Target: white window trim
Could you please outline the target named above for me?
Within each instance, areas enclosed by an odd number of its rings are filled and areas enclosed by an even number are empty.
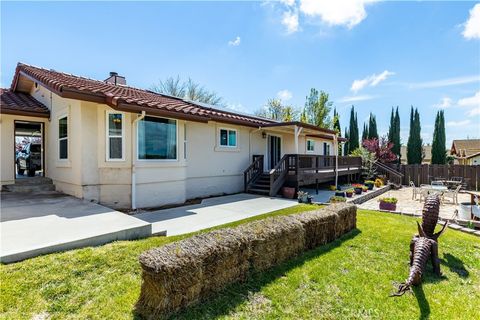
[[[219,148],[237,149],[239,144],[239,139],[238,130],[233,128],[221,127],[219,128],[218,129],[218,140],[217,138]],[[229,135],[229,131],[234,131],[235,133],[236,140],[236,144],[233,146],[228,145]],[[227,132],[227,145],[222,145],[221,142],[221,130],[226,130]]]
[[[179,129],[178,120],[176,119],[151,115],[147,115],[146,117],[158,118],[171,120],[175,121],[176,129],[176,158],[174,159],[140,159],[139,156],[139,136],[138,132],[139,126],[139,122],[145,120],[145,118],[137,122],[136,131],[136,161],[143,162],[153,163],[156,162],[178,162],[179,160],[179,147],[178,143],[179,133]]]
[[[315,140],[311,139],[306,139],[306,152],[309,153],[314,153],[315,151]],[[308,149],[308,142],[310,141],[312,143],[313,149],[311,150]]]
[[[69,117],[68,113],[60,114],[57,118],[57,131],[58,129],[57,136],[57,144],[58,142],[57,150],[58,154],[57,155],[57,160],[61,162],[68,162],[70,157],[69,158],[70,151],[69,142],[70,130]],[[59,126],[60,124],[60,120],[64,118],[67,118],[67,136],[63,138],[60,138],[60,130]],[[62,140],[66,140],[67,142],[67,158],[60,158],[60,153],[61,155],[60,148],[60,141]]]
[[[105,147],[106,155],[106,161],[109,162],[114,162],[125,161],[125,114],[121,112],[109,110],[106,113],[106,145],[105,143],[106,149]],[[109,135],[109,115],[112,114],[119,114],[121,115],[122,127],[122,132],[120,136],[115,136],[117,135],[111,136]],[[115,138],[121,138],[122,140],[122,157],[120,158],[110,158],[110,137]]]

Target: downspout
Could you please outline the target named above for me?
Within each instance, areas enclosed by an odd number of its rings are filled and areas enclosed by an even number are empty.
[[[338,189],[338,138],[336,133],[333,137],[334,139],[335,158],[335,185]]]
[[[135,153],[136,148],[134,146],[138,143],[136,137],[134,140],[136,129],[135,131],[137,122],[141,120],[146,116],[146,112],[142,111],[140,116],[133,120],[131,128],[131,159],[132,163],[131,168],[131,204],[132,210],[136,210],[136,165],[135,167],[136,159],[136,151]],[[135,143],[134,145],[134,141],[135,139]]]

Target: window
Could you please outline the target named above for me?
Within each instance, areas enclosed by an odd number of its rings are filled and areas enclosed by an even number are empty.
[[[59,159],[68,159],[68,118],[69,117],[65,116],[61,118],[59,118]]]
[[[124,148],[123,144],[124,136],[124,117],[122,113],[107,112],[107,139],[106,144],[107,160],[124,160]]]
[[[220,146],[225,147],[236,147],[237,145],[237,130],[220,129]]]
[[[176,120],[153,117],[146,117],[138,122],[138,159],[143,160],[177,160],[177,124]]]
[[[307,152],[313,152],[314,150],[314,140],[307,139]]]

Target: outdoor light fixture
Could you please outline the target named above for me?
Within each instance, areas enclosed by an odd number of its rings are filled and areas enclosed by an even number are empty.
[[[264,130],[262,133],[262,138],[265,139],[266,139],[266,133]]]

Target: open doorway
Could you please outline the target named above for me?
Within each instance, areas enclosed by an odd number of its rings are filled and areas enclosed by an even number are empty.
[[[44,165],[45,161],[44,152],[44,130],[43,123],[39,122],[19,121],[14,121],[15,133],[14,137],[15,141],[14,146],[16,179],[24,179],[29,177],[44,176],[45,172]]]

